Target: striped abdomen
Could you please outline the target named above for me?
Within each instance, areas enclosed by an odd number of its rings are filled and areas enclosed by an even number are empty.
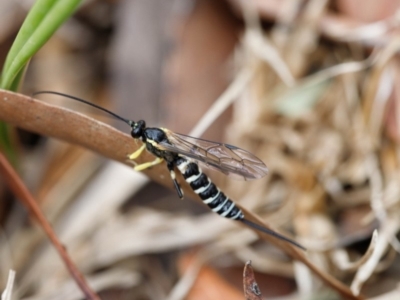
[[[221,191],[211,181],[201,170],[199,166],[194,162],[184,157],[178,157],[175,162],[177,167],[183,175],[184,179],[188,182],[195,193],[198,194],[205,204],[209,206],[211,210],[224,217],[236,220],[241,220],[245,217],[242,212],[235,204],[232,200],[231,200]]]

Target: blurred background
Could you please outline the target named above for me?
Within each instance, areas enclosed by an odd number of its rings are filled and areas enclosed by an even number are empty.
[[[399,243],[396,236],[400,228],[400,124],[398,120],[400,113],[400,64],[398,54],[400,47],[398,0],[247,0],[157,0],[137,1],[87,0],[31,61],[21,92],[28,94],[42,90],[63,92],[89,100],[133,120],[145,119],[149,126],[163,126],[180,133],[233,144],[252,152],[266,163],[270,171],[268,177],[252,182],[237,182],[213,172],[207,172],[231,198],[254,212],[274,227],[289,233],[308,249],[308,258],[321,269],[371,299],[398,299],[398,284],[400,277]],[[77,265],[102,299],[244,299],[242,288],[242,271],[245,262],[251,259],[261,291],[266,299],[341,299],[338,295],[303,266],[295,262],[272,245],[259,241],[255,233],[217,215],[192,199],[179,200],[175,192],[155,183],[128,167],[105,159],[85,149],[57,140],[18,130],[20,170],[26,184],[35,196]],[[55,251],[21,205],[14,199],[4,183],[0,182],[0,287],[6,282],[9,269],[17,270],[15,299],[82,299],[81,295]],[[0,55],[3,61],[33,1],[3,0],[0,4]],[[49,95],[39,97],[45,101],[91,115],[129,133],[129,127],[71,100]],[[371,245],[371,235],[376,228],[380,235]]]

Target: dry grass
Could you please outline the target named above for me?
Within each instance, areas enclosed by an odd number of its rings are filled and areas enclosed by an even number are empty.
[[[269,237],[260,237],[235,223],[222,219],[190,201],[179,201],[176,195],[153,185],[146,189],[147,179],[122,165],[104,161],[99,155],[124,163],[126,155],[139,146],[126,134],[79,114],[34,101],[21,95],[1,94],[0,118],[22,128],[71,143],[65,144],[51,138],[29,149],[23,142],[18,146],[21,173],[80,270],[85,274],[90,285],[104,299],[243,299],[241,268],[251,259],[257,281],[265,298],[285,295],[288,300],[303,296],[360,298],[359,293],[370,299],[395,299],[397,287],[400,218],[398,101],[399,63],[396,55],[400,46],[395,16],[373,23],[364,24],[332,10],[334,4],[323,1],[254,1],[255,7],[242,7],[239,1],[230,1],[233,7],[205,0],[194,6],[172,10],[153,3],[107,4],[95,1],[83,7],[78,18],[65,27],[43,50],[33,62],[27,76],[26,90],[55,90],[78,95],[112,109],[126,117],[147,119],[149,125],[159,124],[177,131],[205,137],[225,141],[250,151],[267,163],[270,173],[266,178],[252,182],[240,182],[210,174],[229,195],[261,220],[279,231],[289,232],[309,250],[305,254]],[[18,271],[12,294],[18,298],[41,299],[78,299],[80,294],[56,254],[18,206],[7,207],[6,187],[1,183],[3,236],[0,245],[0,282],[5,284],[9,268]],[[171,188],[170,178],[164,165],[145,172],[151,180]],[[108,85],[104,75],[104,57],[107,53],[111,63],[113,85]],[[166,30],[176,45],[167,55],[161,47]],[[118,20],[106,19],[105,8],[118,10]],[[117,30],[111,37],[104,27]],[[82,145],[94,153],[70,145]],[[194,196],[183,183],[186,195]],[[152,158],[147,154],[140,159],[146,161]]]

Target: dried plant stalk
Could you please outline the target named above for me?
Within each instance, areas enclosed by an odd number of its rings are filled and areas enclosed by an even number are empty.
[[[102,155],[111,159],[125,163],[127,155],[135,151],[138,147],[131,137],[118,131],[110,126],[87,117],[81,114],[58,107],[52,106],[23,95],[1,90],[0,95],[0,119],[27,130],[56,138],[85,147]],[[275,238],[269,235],[257,232],[262,239],[272,243],[281,249],[294,259],[303,263],[307,266],[318,276],[328,284],[334,288],[345,297],[351,299],[358,299],[347,287],[327,273],[323,272],[307,259],[304,253],[290,244]],[[156,166],[150,170],[146,170],[145,173],[154,180],[168,187],[172,187],[167,170],[161,166]],[[251,221],[267,228],[272,229],[255,215],[242,207],[238,205],[243,211],[247,218]],[[151,160],[150,154],[144,154],[138,161],[147,161]],[[183,184],[184,193],[194,196],[192,191]]]

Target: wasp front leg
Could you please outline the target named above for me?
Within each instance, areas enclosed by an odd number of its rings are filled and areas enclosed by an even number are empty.
[[[135,161],[143,152],[146,147],[146,144],[143,144],[142,146],[133,153],[129,155],[128,156],[129,161],[135,165],[134,170],[138,171],[142,171],[146,169],[161,163],[164,160],[161,158],[156,158],[154,161],[141,164],[138,165]]]
[[[141,147],[134,152],[132,154],[128,155],[128,159],[134,163],[136,166],[136,162],[134,160],[138,158],[143,152],[146,147],[146,144],[143,144]]]

